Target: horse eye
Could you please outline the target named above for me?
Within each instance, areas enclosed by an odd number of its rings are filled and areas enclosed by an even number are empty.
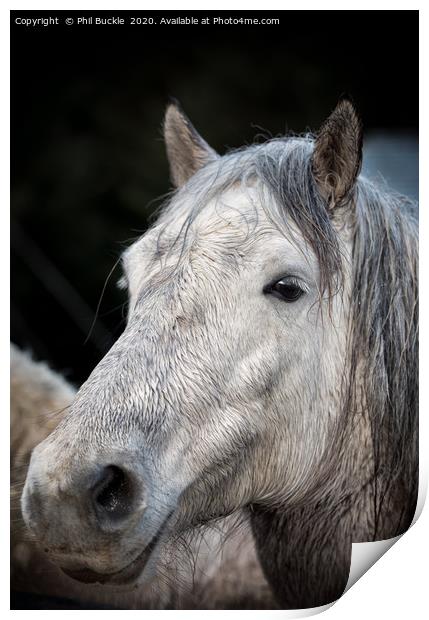
[[[264,292],[272,294],[280,299],[289,303],[295,302],[303,295],[305,291],[303,289],[298,283],[295,278],[284,278],[269,286]]]

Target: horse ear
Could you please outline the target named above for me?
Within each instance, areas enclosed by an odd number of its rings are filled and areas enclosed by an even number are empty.
[[[175,187],[180,187],[194,174],[205,165],[219,156],[216,153],[205,141],[198,133],[182,110],[177,102],[173,102],[168,105],[165,116],[164,125],[164,136],[170,168],[171,179]]]
[[[320,190],[331,209],[348,197],[360,172],[362,160],[362,127],[360,119],[352,103],[348,99],[344,99],[339,102],[334,110],[322,126],[316,139],[313,157],[313,171]]]

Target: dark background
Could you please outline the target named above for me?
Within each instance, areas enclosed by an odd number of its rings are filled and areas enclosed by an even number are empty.
[[[251,142],[257,134],[276,135],[292,129],[296,132],[317,128],[343,93],[351,94],[360,111],[368,137],[373,131],[396,137],[387,152],[406,150],[405,144],[415,144],[418,121],[418,15],[417,11],[269,12],[266,17],[280,17],[281,26],[66,26],[30,27],[14,25],[14,17],[69,17],[102,15],[97,11],[37,12],[12,12],[12,308],[11,339],[46,360],[76,383],[80,384],[122,331],[126,295],[114,285],[121,275],[118,267],[107,284],[93,331],[88,335],[104,282],[127,241],[144,231],[149,217],[170,187],[161,131],[163,114],[169,96],[177,97],[199,131],[219,152]],[[199,17],[219,15],[224,12],[192,12]],[[262,12],[238,15],[262,17]],[[179,16],[163,11],[162,16]]]

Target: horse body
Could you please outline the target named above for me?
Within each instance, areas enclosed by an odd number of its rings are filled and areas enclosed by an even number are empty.
[[[405,530],[412,518],[416,497],[416,227],[403,200],[383,193],[358,176],[361,162],[361,128],[351,104],[342,101],[314,139],[310,137],[275,140],[218,157],[174,104],[166,114],[165,133],[173,180],[179,187],[154,227],[124,253],[123,266],[130,299],[128,322],[125,331],[82,387],[63,422],[33,453],[23,497],[23,511],[27,524],[47,548],[51,558],[78,580],[117,583],[149,578],[164,544],[190,529],[241,509],[249,513],[261,563],[282,607],[320,606],[339,597],[347,583],[352,542],[391,537]]]

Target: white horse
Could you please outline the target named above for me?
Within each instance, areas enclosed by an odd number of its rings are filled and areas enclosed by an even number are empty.
[[[415,510],[417,474],[417,340],[417,232],[411,205],[360,177],[362,130],[352,104],[342,100],[317,135],[276,139],[219,157],[198,134],[176,104],[167,109],[165,133],[173,180],[177,188],[155,225],[123,255],[124,278],[129,290],[129,316],[125,331],[79,391],[67,415],[51,435],[34,450],[22,500],[24,519],[51,559],[77,580],[115,584],[149,579],[167,542],[198,526],[243,509],[249,514],[262,566],[282,607],[310,607],[325,604],[340,596],[348,579],[352,543],[394,536],[407,528]]]

